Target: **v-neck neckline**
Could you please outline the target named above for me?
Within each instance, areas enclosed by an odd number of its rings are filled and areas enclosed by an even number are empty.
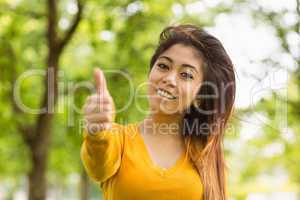
[[[185,150],[181,154],[174,164],[167,168],[160,166],[154,162],[147,146],[142,135],[139,125],[139,123],[135,123],[136,130],[137,136],[138,139],[143,152],[145,156],[145,161],[148,165],[162,176],[170,175],[171,174],[178,170],[185,162],[187,160],[188,154],[188,150],[190,141],[190,137],[188,140],[188,144]]]

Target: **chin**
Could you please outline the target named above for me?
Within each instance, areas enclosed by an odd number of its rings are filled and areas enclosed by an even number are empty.
[[[152,89],[151,92],[148,93],[148,98],[150,110],[156,113],[169,114],[169,115],[180,114],[180,112],[178,109],[178,100],[174,100],[164,99],[165,98],[158,96]]]
[[[164,102],[158,101],[154,102],[151,102],[150,106],[150,110],[154,111],[153,112],[157,114],[158,113],[170,115],[178,114],[180,113],[177,108],[176,105],[171,105],[169,104],[168,106],[168,102],[162,103]]]

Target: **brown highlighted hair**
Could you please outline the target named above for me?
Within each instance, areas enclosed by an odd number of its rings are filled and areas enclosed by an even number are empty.
[[[226,178],[225,175],[226,168],[223,151],[223,141],[225,130],[228,120],[232,114],[235,96],[235,77],[234,68],[231,60],[220,41],[215,37],[195,25],[187,24],[174,26],[168,26],[161,32],[158,45],[150,61],[150,69],[152,68],[159,56],[173,45],[177,44],[181,44],[194,47],[199,53],[203,59],[204,63],[202,67],[204,78],[194,102],[185,113],[183,121],[183,134],[191,139],[189,155],[194,164],[197,169],[204,187],[204,200],[227,200]],[[206,127],[203,131],[202,127]]]

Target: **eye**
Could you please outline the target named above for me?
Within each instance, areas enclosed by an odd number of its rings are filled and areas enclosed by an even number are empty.
[[[186,72],[182,72],[181,75],[184,79],[189,79],[193,80],[194,78],[192,74]]]
[[[162,63],[159,63],[157,66],[162,69],[165,70],[169,69],[170,68],[166,65]]]

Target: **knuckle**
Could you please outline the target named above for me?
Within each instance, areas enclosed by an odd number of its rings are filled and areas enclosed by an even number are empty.
[[[87,129],[90,134],[96,134],[98,132],[109,129],[111,127],[110,123],[106,123],[104,122],[102,123],[91,123],[86,126]]]
[[[104,120],[109,121],[110,121],[110,115],[106,113],[104,116]]]
[[[91,103],[88,107],[87,105],[86,112],[86,114],[93,114],[94,112],[93,106],[94,107]]]
[[[100,132],[100,126],[96,123],[92,123],[88,125],[87,128],[89,133],[92,134],[96,134],[99,130]]]
[[[98,97],[97,95],[93,95],[92,94],[91,99],[92,102],[97,101]]]

